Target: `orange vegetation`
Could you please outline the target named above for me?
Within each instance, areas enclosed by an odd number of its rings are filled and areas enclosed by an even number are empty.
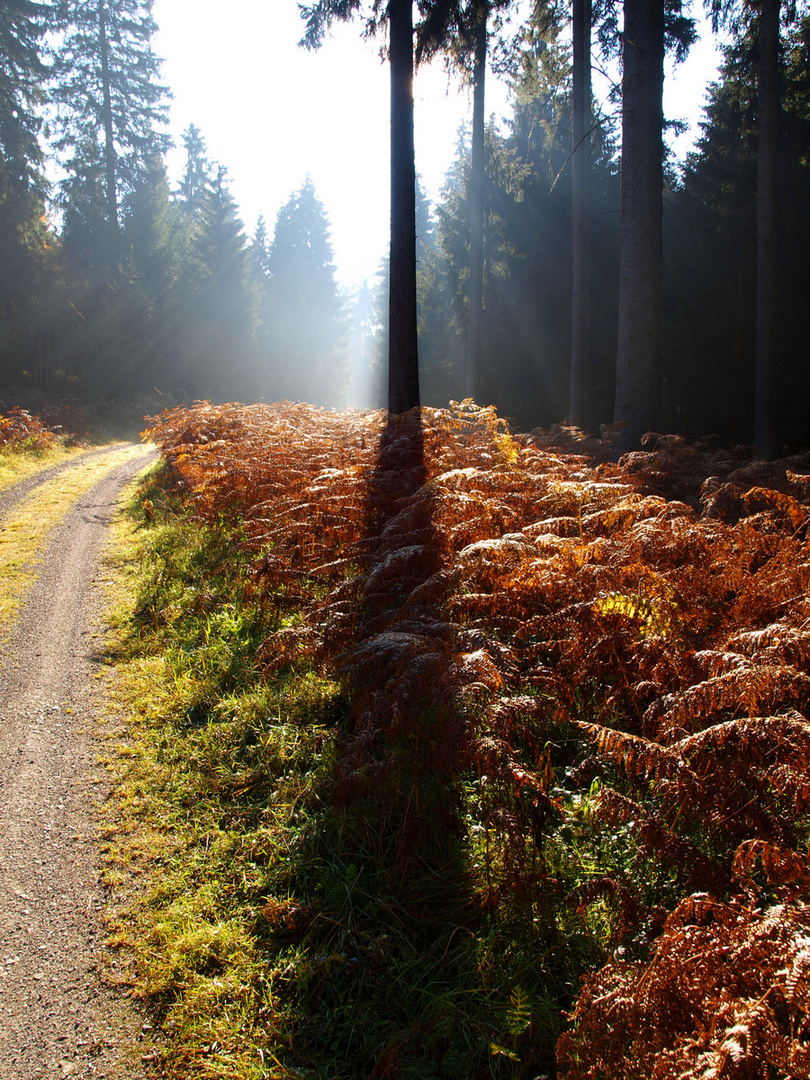
[[[57,433],[39,417],[19,408],[14,408],[4,414],[0,414],[0,448],[11,449],[16,449],[24,446],[28,449],[44,449],[52,445],[57,440]]]
[[[560,1074],[569,1077],[810,1077],[810,863],[807,858],[810,763],[810,456],[765,465],[742,449],[712,451],[667,438],[611,464],[605,444],[569,430],[514,436],[492,410],[466,404],[387,420],[384,414],[326,413],[304,405],[194,407],[170,411],[153,421],[148,435],[161,445],[173,480],[202,520],[239,522],[254,569],[252,586],[291,618],[262,645],[257,659],[266,675],[303,660],[341,673],[351,693],[354,725],[337,767],[336,801],[384,784],[398,756],[418,757],[425,774],[479,777],[480,819],[501,837],[503,858],[487,870],[486,890],[534,890],[582,912],[598,901],[612,906],[616,949],[607,965],[587,976],[558,1049]],[[597,877],[566,896],[543,851],[547,823],[564,819],[572,798],[591,792],[596,821],[629,824],[639,857],[667,866],[679,890],[668,909],[647,907],[633,879]],[[397,845],[403,862],[420,858],[420,839],[437,821],[421,819],[417,797],[397,812]],[[625,953],[621,944],[643,923],[652,939],[645,950]],[[454,828],[452,804],[444,823]]]

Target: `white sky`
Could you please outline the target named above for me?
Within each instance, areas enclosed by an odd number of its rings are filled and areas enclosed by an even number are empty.
[[[388,245],[388,69],[380,60],[378,42],[362,40],[359,23],[336,25],[320,50],[311,53],[298,46],[303,30],[296,0],[186,0],[155,0],[154,13],[159,29],[154,48],[164,61],[163,78],[173,93],[171,134],[180,148],[182,132],[193,122],[203,132],[210,158],[227,167],[232,191],[249,235],[263,214],[271,236],[279,209],[310,175],[329,218],[339,282],[351,286],[374,274]],[[455,151],[459,126],[470,119],[471,102],[438,64],[418,72],[415,84],[416,166],[428,195],[435,201]],[[716,54],[709,40],[695,44],[688,62],[679,67],[677,82],[667,79],[664,108],[669,118],[699,119],[706,83],[716,76]],[[489,79],[487,113],[501,116],[507,109],[507,91]],[[179,179],[184,158],[181,148],[169,156],[171,180]],[[679,154],[691,145],[691,136],[679,141]]]

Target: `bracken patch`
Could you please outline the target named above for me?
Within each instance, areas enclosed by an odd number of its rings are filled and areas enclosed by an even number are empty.
[[[605,923],[600,968],[587,975],[559,1044],[560,1075],[579,1077],[809,1076],[807,811],[810,804],[810,548],[807,534],[810,457],[760,464],[746,450],[712,451],[657,437],[647,449],[611,464],[606,444],[567,429],[516,436],[494,412],[466,403],[389,419],[383,414],[326,413],[305,405],[211,406],[171,410],[151,422],[147,435],[161,447],[171,488],[182,495],[201,522],[238,525],[253,571],[250,590],[283,619],[255,654],[264,678],[303,662],[342,681],[351,702],[351,721],[336,753],[332,794],[338,807],[375,795],[400,866],[430,865],[438,805],[444,831],[479,836],[476,886],[484,907],[539,902],[556,926]],[[419,807],[420,785],[438,780],[447,798]],[[610,874],[601,863],[609,844],[614,844]],[[573,834],[589,859],[571,856]],[[379,1058],[385,1076],[394,1044]]]

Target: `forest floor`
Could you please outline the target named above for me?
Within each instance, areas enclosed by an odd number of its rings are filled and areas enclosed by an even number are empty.
[[[101,883],[97,814],[108,785],[99,761],[105,731],[104,669],[101,649],[103,596],[99,587],[99,563],[111,518],[126,486],[155,456],[141,446],[121,444],[75,456],[0,492],[0,563],[2,570],[0,614],[0,882],[0,1078],[26,1080],[36,1077],[141,1077],[149,1054],[142,1015],[115,987],[115,962],[104,959],[102,914],[105,898]]]
[[[306,405],[197,405],[156,417],[148,431],[164,458],[120,520],[129,604],[113,649],[119,691],[133,707],[114,797],[119,842],[112,873],[138,875],[108,918],[113,946],[162,1035],[156,1065],[172,1080],[540,1080],[662,1080],[736,1075],[810,1079],[810,453],[764,463],[750,449],[700,445],[661,435],[616,463],[609,443],[570,429],[514,434],[494,410],[465,404],[400,416],[323,412]]]
[[[715,448],[661,436],[615,463],[608,444],[572,429],[514,435],[493,410],[464,405],[403,415],[324,413],[308,405],[197,406],[164,412],[148,429],[163,459],[123,501],[125,483],[150,459],[135,445],[82,456],[42,482],[0,496],[0,718],[0,934],[0,1080],[74,1076],[180,1080],[628,1080],[739,1075],[810,1079],[810,453],[765,463],[744,447]]]

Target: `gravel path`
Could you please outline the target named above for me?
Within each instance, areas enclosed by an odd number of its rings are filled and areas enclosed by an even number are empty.
[[[0,520],[29,493],[36,488],[65,472],[80,462],[84,463],[109,453],[111,449],[116,449],[127,444],[118,444],[89,452],[42,470],[13,485],[0,491]]]
[[[78,1077],[142,1078],[149,1048],[142,1040],[143,1017],[109,983],[110,961],[102,964],[104,892],[99,880],[99,853],[94,806],[105,794],[104,770],[96,765],[101,748],[95,720],[103,708],[98,642],[102,598],[94,587],[100,551],[112,513],[125,483],[151,459],[147,452],[127,460],[80,498],[49,542],[38,579],[26,597],[9,642],[0,656],[0,1079],[7,1080]]]

